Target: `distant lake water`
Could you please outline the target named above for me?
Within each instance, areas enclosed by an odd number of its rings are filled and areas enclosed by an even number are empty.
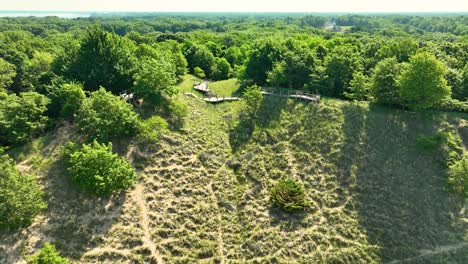
[[[91,14],[87,12],[59,12],[49,11],[51,12],[43,11],[0,11],[0,17],[28,17],[32,16],[37,17],[41,17],[54,16],[64,18],[69,18],[69,19],[81,17],[87,17],[91,16]]]

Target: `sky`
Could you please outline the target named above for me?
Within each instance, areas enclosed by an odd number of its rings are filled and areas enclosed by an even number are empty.
[[[468,0],[0,0],[0,10],[37,11],[122,11],[130,12],[134,11],[155,12],[168,12],[172,11],[189,12],[201,12],[205,11],[212,12],[222,11],[229,12],[468,12]]]

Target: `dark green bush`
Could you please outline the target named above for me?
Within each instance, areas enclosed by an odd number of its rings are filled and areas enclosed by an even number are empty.
[[[84,190],[97,195],[109,195],[117,191],[123,190],[132,185],[136,176],[136,172],[127,161],[112,152],[112,144],[100,144],[95,141],[91,144],[83,144],[81,148],[72,152],[70,155],[68,170],[71,175],[74,182]]]
[[[435,110],[446,111],[463,112],[468,113],[468,101],[461,101],[454,99],[452,99],[448,98],[450,99],[445,99],[438,103],[439,104],[434,105]]]
[[[13,160],[6,155],[0,155],[0,229],[4,229],[9,230],[29,226],[32,222],[35,216],[47,207],[47,205],[43,200],[43,193],[33,176],[27,175],[23,175],[19,173]]]
[[[114,139],[119,138],[132,136],[136,134],[138,130],[139,119],[137,115],[133,110],[131,105],[123,101],[117,96],[115,96],[101,87],[98,91],[93,92],[90,97],[84,100],[75,117],[76,123],[83,133],[90,139],[94,139],[100,142],[108,142]]]
[[[12,145],[24,143],[36,136],[45,129],[48,119],[45,115],[49,101],[49,99],[43,95],[33,92],[24,92],[18,96],[14,94],[10,94],[5,98],[0,100],[0,144],[8,145]]]
[[[33,255],[27,258],[27,260],[28,264],[66,264],[71,263],[65,258],[60,256],[59,252],[56,250],[55,246],[49,243],[45,243],[40,250]]]
[[[304,187],[298,182],[294,180],[290,179],[280,180],[270,191],[270,199],[272,204],[285,210],[286,211],[291,211],[300,210],[305,208],[309,206],[309,203],[307,202]]]
[[[448,183],[451,190],[456,193],[460,194],[468,198],[468,155],[465,154],[461,159],[455,162],[449,168],[449,172]]]
[[[55,116],[59,116],[63,118],[73,118],[74,115],[78,110],[86,97],[82,85],[78,83],[65,83],[65,84],[54,86],[48,87],[48,95],[52,102],[49,107],[49,111],[50,115]]]
[[[444,131],[440,131],[432,135],[419,135],[416,141],[419,148],[425,151],[437,153],[438,157],[443,164],[448,167],[456,161],[460,159],[463,153],[463,149],[460,145],[453,133]]]

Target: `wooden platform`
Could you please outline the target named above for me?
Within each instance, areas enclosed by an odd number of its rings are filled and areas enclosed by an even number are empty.
[[[208,87],[208,83],[206,82],[202,82],[204,83],[194,84],[193,89],[194,89],[203,93],[210,93],[211,91]]]
[[[212,103],[216,103],[230,101],[238,101],[242,99],[238,97],[206,97],[202,99],[206,102]]]
[[[313,94],[305,92],[299,91],[291,91],[287,90],[284,94],[282,93],[276,93],[265,90],[263,90],[260,92],[264,95],[268,95],[281,97],[299,99],[314,102],[320,102],[320,95]]]

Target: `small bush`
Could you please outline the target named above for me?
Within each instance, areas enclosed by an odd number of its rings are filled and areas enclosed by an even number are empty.
[[[117,191],[123,190],[132,185],[136,176],[135,170],[131,166],[125,159],[121,158],[116,154],[112,153],[112,144],[110,143],[107,145],[98,143],[95,141],[91,145],[84,144],[80,149],[73,151],[70,155],[68,170],[71,175],[74,182],[83,189],[91,193],[99,195],[109,195]]]
[[[187,105],[181,102],[177,101],[172,101],[168,103],[167,110],[169,115],[169,119],[168,117],[169,122],[173,127],[178,129],[182,128],[185,122],[185,119],[188,115],[188,109]]]
[[[194,68],[194,75],[197,77],[201,78],[205,78],[206,76],[205,72],[201,68],[197,66],[197,67]]]
[[[82,103],[86,98],[85,93],[81,84],[77,83],[66,83],[61,85],[52,86],[48,88],[48,95],[52,102],[49,106],[49,111],[50,115],[55,116],[59,116],[62,118],[73,118],[74,114],[78,111]]]
[[[253,85],[246,88],[244,92],[242,97],[246,102],[248,109],[249,113],[254,114],[256,113],[260,106],[262,102],[263,98],[263,94],[261,93],[261,89],[257,85]]]
[[[464,196],[468,198],[468,155],[465,154],[462,158],[449,167],[449,171],[448,183],[451,190],[456,193]]]
[[[162,134],[168,129],[168,125],[166,121],[162,118],[158,116],[153,116],[148,119],[140,122],[138,138],[139,141],[143,143],[154,143],[158,142]]]
[[[306,200],[306,197],[304,188],[301,184],[296,181],[289,179],[285,180],[281,180],[271,189],[270,194],[270,199],[273,205],[277,206],[287,211],[291,211],[300,210],[305,208],[309,206],[309,204]]]
[[[30,264],[66,264],[71,263],[65,258],[60,256],[59,251],[58,253],[55,247],[55,246],[49,243],[45,243],[41,249],[33,255],[27,258],[27,263]]]
[[[92,140],[94,139],[101,142],[108,142],[117,138],[132,136],[136,134],[139,122],[139,119],[137,115],[133,110],[131,105],[123,101],[117,96],[115,96],[101,87],[98,91],[93,92],[90,97],[84,100],[75,117],[76,123],[81,130],[88,138]]]
[[[432,135],[427,136],[423,135],[418,136],[416,141],[419,148],[425,151],[432,152],[437,152],[439,157],[444,165],[448,167],[449,166],[462,157],[463,150],[453,133],[440,131]]]
[[[47,207],[47,205],[43,200],[43,193],[33,176],[27,175],[21,175],[17,170],[15,162],[5,154],[0,157],[0,229],[4,229],[9,230],[29,226],[32,222],[35,216]]]
[[[437,110],[443,111],[447,111],[462,112],[468,113],[468,101],[461,101],[454,99],[452,99],[448,98],[450,99],[445,99],[443,100],[439,103],[433,106]]]

